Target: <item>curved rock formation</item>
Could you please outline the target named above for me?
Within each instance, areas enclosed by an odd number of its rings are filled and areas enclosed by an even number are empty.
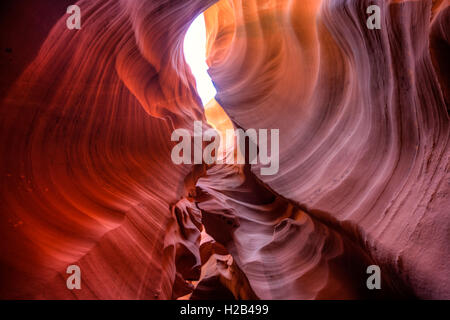
[[[236,124],[244,128],[280,128],[280,172],[274,176],[257,176],[278,193],[316,212],[317,217],[328,221],[336,219],[341,228],[351,233],[357,230],[371,254],[391,276],[405,282],[415,295],[428,298],[449,297],[450,270],[446,265],[450,255],[448,245],[450,204],[448,199],[449,119],[445,101],[448,96],[448,64],[449,42],[444,30],[448,30],[449,8],[447,1],[329,1],[322,1],[267,2],[263,7],[257,1],[225,2],[206,12],[208,24],[217,26],[210,35],[211,48],[209,58],[212,77],[218,88],[217,100]],[[372,4],[380,4],[382,23],[381,30],[368,30],[365,9]],[[259,166],[253,166],[253,173],[259,175]]]
[[[182,198],[183,180],[190,170],[188,166],[178,166],[172,163],[170,153],[173,143],[169,141],[172,130],[177,126],[190,127],[192,119],[202,119],[202,112],[191,76],[183,60],[182,44],[183,36],[194,16],[210,5],[212,1],[203,1],[190,6],[182,3],[145,1],[79,1],[83,14],[83,27],[79,32],[67,30],[64,16],[54,26],[33,62],[18,80],[2,104],[1,137],[2,214],[1,221],[2,297],[27,298],[171,298],[177,271],[175,260],[184,243],[173,224],[177,222],[172,207]],[[83,272],[84,290],[68,291],[65,284],[65,269],[68,264],[78,264]],[[175,234],[168,236],[168,228]],[[189,241],[195,241],[188,233]]]
[[[67,30],[64,9],[34,58],[29,56],[17,70],[25,70],[4,95],[0,111],[0,237],[0,298],[65,299],[195,299],[216,298],[239,299],[316,299],[389,298],[393,297],[450,298],[449,237],[450,232],[449,172],[449,51],[448,26],[450,14],[448,1],[289,0],[195,0],[82,0],[77,3],[82,10],[82,30]],[[260,176],[260,165],[175,165],[171,159],[171,134],[176,127],[191,130],[196,119],[219,130],[230,127],[280,129],[280,171],[272,176]],[[208,35],[208,65],[218,93],[206,116],[195,88],[195,81],[183,57],[183,38],[192,20],[204,10]],[[382,269],[382,290],[369,291],[366,286],[366,266],[377,263]],[[66,268],[73,263],[82,269],[82,290],[66,289]],[[368,30],[366,8],[373,3],[381,6],[381,30]],[[14,78],[7,74],[1,84]],[[232,122],[222,114],[221,106]]]

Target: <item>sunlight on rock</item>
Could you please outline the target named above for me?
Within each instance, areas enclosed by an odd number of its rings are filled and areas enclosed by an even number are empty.
[[[215,96],[216,90],[212,81],[207,71],[208,70],[208,66],[206,62],[206,33],[205,22],[203,14],[200,14],[193,22],[186,34],[184,42],[184,53],[186,60],[190,67],[193,74],[196,79],[197,90],[204,106]]]
[[[202,101],[205,112],[205,116],[209,124],[219,133],[221,140],[219,151],[219,159],[225,158],[227,153],[236,152],[233,146],[226,147],[226,134],[227,130],[234,130],[233,124],[225,112],[220,105],[215,99],[216,90],[212,81],[207,71],[209,67],[206,62],[206,49],[207,47],[205,22],[203,14],[200,14],[191,25],[185,37],[184,44],[184,52],[186,60],[189,65],[196,80],[197,91]],[[236,139],[233,134],[232,140]]]

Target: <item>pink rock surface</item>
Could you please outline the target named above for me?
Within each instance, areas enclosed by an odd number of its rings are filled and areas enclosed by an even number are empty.
[[[0,299],[165,299],[188,298],[340,299],[410,297],[450,299],[449,118],[449,1],[415,1],[321,0],[216,1],[212,0],[80,0],[84,23],[79,31],[66,29],[65,8],[47,5],[47,25],[54,25],[46,37],[46,28],[28,32],[35,42],[15,40],[12,55],[21,54],[1,80],[0,133]],[[276,128],[280,130],[280,172],[271,176],[260,176],[260,166],[176,165],[171,161],[171,132],[178,127],[192,130],[194,120],[206,121],[193,77],[183,57],[183,36],[196,16],[205,10],[210,71],[218,92],[216,99],[236,126],[243,128]],[[378,264],[382,271],[382,291],[369,292],[365,286],[367,265]],[[73,263],[82,269],[82,290],[66,289],[66,268]],[[368,30],[366,8],[373,3],[381,6],[382,30]],[[21,21],[20,10],[14,10],[10,21]],[[21,0],[16,6],[28,6]]]
[[[225,14],[231,18],[212,35],[210,59],[212,78],[219,88],[217,99],[233,121],[242,128],[280,128],[280,172],[272,176],[259,176],[259,166],[253,166],[253,172],[277,193],[315,212],[314,216],[327,221],[335,219],[342,229],[357,230],[370,255],[394,278],[400,279],[418,296],[424,298],[449,298],[450,269],[447,265],[450,257],[449,238],[450,203],[448,198],[449,130],[448,104],[448,37],[449,1],[295,1],[291,3],[266,2],[267,7],[259,6],[255,0],[232,6],[224,3],[218,11],[210,13],[210,20],[215,21]],[[380,4],[382,23],[381,30],[368,30],[365,9],[371,4]]]

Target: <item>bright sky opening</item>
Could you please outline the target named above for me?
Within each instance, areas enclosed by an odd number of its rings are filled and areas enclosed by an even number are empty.
[[[216,96],[216,90],[210,77],[207,71],[208,70],[208,66],[206,62],[206,31],[205,22],[203,14],[200,14],[193,22],[189,28],[184,40],[184,52],[185,58],[190,67],[193,74],[196,80],[197,90],[204,107],[212,99]]]

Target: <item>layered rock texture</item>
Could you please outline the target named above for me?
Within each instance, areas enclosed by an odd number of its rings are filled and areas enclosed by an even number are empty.
[[[263,299],[450,298],[449,101],[450,1],[346,0],[81,0],[82,30],[67,30],[64,1],[18,2],[9,5],[9,24],[30,24],[15,37],[2,35],[2,64],[7,72],[1,77],[0,142],[0,299]],[[175,165],[171,159],[173,129],[193,130],[193,121],[203,121],[205,127],[280,129],[279,172],[273,175],[260,175],[261,164],[200,165]],[[218,93],[207,115],[196,92],[195,81],[183,55],[183,38],[190,24],[203,11],[208,33],[208,63]],[[75,263],[82,271],[82,290],[68,290],[66,268]],[[367,266],[376,264],[381,267],[382,290],[367,290]],[[374,4],[381,8],[381,29],[367,29],[367,7]]]

